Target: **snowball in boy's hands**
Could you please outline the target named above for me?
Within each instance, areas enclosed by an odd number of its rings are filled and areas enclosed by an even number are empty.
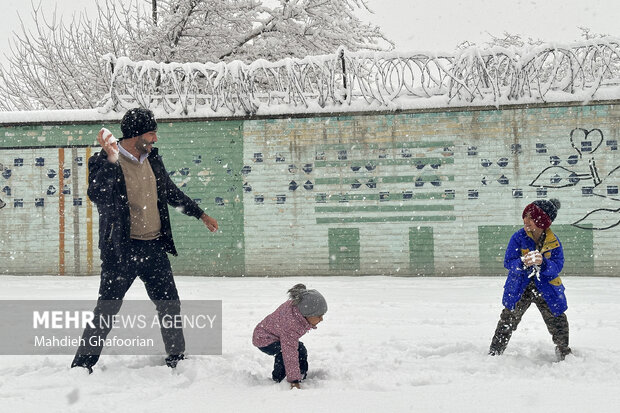
[[[113,135],[107,128],[102,128],[98,134],[97,139],[98,142],[102,147],[108,155],[108,162],[114,163],[118,160],[119,152],[118,145],[118,141]]]
[[[301,383],[290,383],[290,386],[291,390],[296,389],[301,389],[300,384]]]
[[[536,250],[528,252],[525,256],[522,256],[521,258],[524,264],[528,267],[532,266],[533,265],[540,265],[542,262],[542,256],[539,251]]]
[[[542,257],[541,253],[537,250],[534,250],[528,254],[530,257],[533,264],[534,265],[538,265],[542,264]]]

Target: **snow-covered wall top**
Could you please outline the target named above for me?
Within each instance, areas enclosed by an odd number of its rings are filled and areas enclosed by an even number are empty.
[[[363,111],[458,107],[559,102],[620,99],[620,40],[608,37],[568,45],[546,44],[534,48],[510,49],[497,47],[489,49],[469,48],[452,55],[420,52],[412,54],[364,52],[349,53],[342,49],[334,54],[271,62],[258,60],[248,65],[238,61],[227,63],[158,63],[151,61],[135,62],[123,57],[105,56],[111,67],[112,87],[97,109],[81,111],[0,113],[0,123],[8,122],[94,120],[118,119],[127,109],[138,106],[151,108],[159,117],[174,118],[197,117],[216,117],[310,113],[355,112]]]
[[[575,100],[590,100],[594,98],[616,98],[620,96],[620,41],[610,38],[563,46],[549,44],[529,49],[494,48],[486,50],[467,48],[454,56],[428,53],[404,54],[368,52],[349,53],[341,49],[336,54],[284,60],[272,63],[260,59],[248,65],[238,62],[209,64],[161,64],[146,61],[133,62],[125,58],[108,58],[114,67],[111,91],[103,103],[105,110],[122,111],[137,106],[163,109],[166,113],[185,115],[219,113],[250,115],[273,112],[320,111],[379,108],[408,108],[420,106],[456,106]]]

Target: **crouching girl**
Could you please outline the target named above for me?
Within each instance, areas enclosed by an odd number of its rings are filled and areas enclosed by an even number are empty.
[[[308,370],[307,352],[303,343],[298,339],[312,329],[316,329],[317,324],[323,320],[323,316],[327,311],[327,304],[325,298],[317,291],[312,289],[308,290],[303,284],[297,284],[288,291],[289,299],[259,323],[253,331],[253,344],[266,354],[275,356],[274,366],[272,377],[274,381],[281,382],[285,377],[292,387],[300,388],[299,382],[305,378]]]

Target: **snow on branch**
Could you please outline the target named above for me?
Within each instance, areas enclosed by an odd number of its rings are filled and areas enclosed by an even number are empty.
[[[389,52],[347,52],[342,48],[334,54],[269,62],[261,59],[247,65],[239,61],[212,63],[158,63],[105,56],[112,69],[110,92],[101,103],[104,112],[123,111],[138,105],[182,116],[216,116],[265,114],[277,111],[285,113],[293,112],[413,108],[424,106],[502,105],[527,102],[584,101],[600,98],[620,98],[620,41],[613,38],[598,38],[585,42],[562,46],[548,44],[526,49],[509,49],[497,47],[489,49],[468,48],[454,55],[440,55],[425,53],[406,55]]]

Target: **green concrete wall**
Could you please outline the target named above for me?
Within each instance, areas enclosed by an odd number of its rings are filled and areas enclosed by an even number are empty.
[[[523,207],[537,198],[559,198],[563,204],[553,227],[565,247],[567,275],[617,275],[620,262],[614,249],[620,240],[620,160],[618,150],[620,108],[615,103],[583,105],[550,105],[497,109],[434,110],[318,116],[222,120],[160,120],[158,147],[173,181],[221,224],[218,234],[210,234],[200,222],[172,210],[173,232],[180,256],[171,259],[176,274],[244,276],[317,275],[503,275],[503,255],[510,235],[520,227]],[[87,199],[87,158],[98,149],[92,145],[102,122],[67,125],[0,125],[0,197],[9,204],[0,213],[0,274],[98,274],[97,209]],[[118,127],[105,121],[105,126],[118,134]]]
[[[98,231],[98,216],[96,208],[87,198],[87,158],[99,149],[92,147],[101,124],[92,125],[20,126],[0,127],[0,162],[3,166],[4,176],[0,177],[0,198],[9,203],[0,216],[0,261],[4,263],[0,268],[0,274],[71,274],[76,275],[99,274]],[[224,230],[212,235],[200,221],[172,209],[171,214],[173,233],[180,256],[171,259],[174,271],[179,274],[206,275],[236,275],[244,273],[243,209],[241,179],[243,136],[243,121],[238,121],[204,122],[159,122],[158,146],[172,180],[205,210],[216,217]],[[120,130],[116,125],[107,126],[115,135],[120,136]]]

